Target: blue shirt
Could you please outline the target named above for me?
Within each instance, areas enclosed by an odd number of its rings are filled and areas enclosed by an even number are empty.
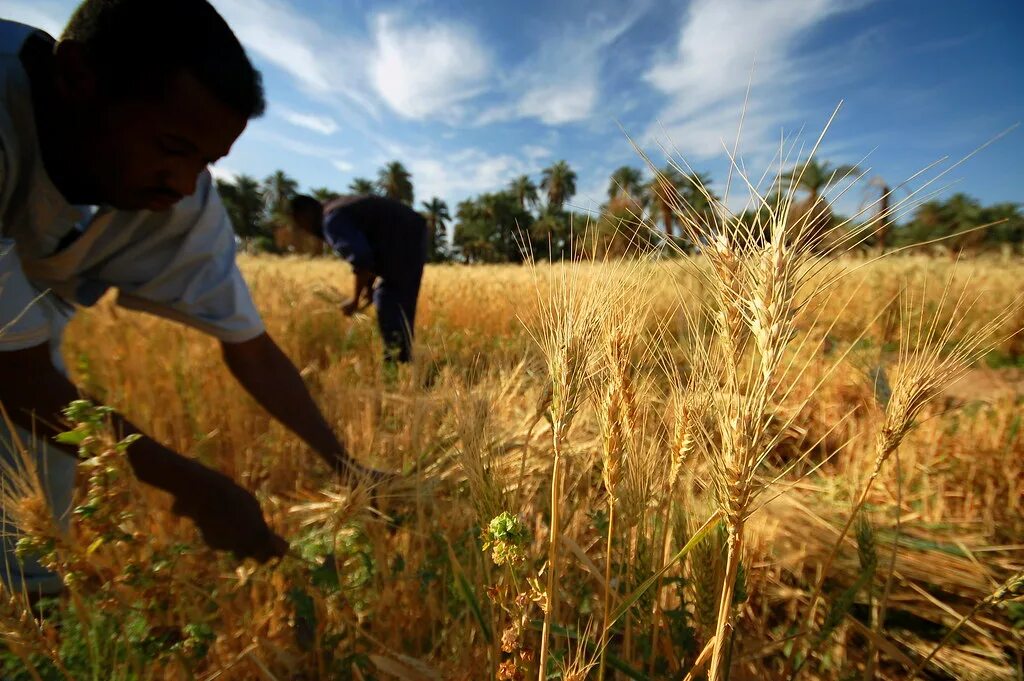
[[[423,217],[408,206],[397,201],[375,196],[338,198],[326,205],[323,231],[326,242],[356,269],[369,271],[379,276],[394,278],[420,272],[426,259],[427,241],[426,223]]]

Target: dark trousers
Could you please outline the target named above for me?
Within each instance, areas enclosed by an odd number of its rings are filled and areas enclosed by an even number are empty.
[[[409,268],[396,275],[382,277],[374,291],[373,298],[377,313],[378,323],[384,346],[384,360],[389,363],[396,362],[407,363],[411,360],[417,302],[423,273],[423,261],[416,263],[409,263]]]

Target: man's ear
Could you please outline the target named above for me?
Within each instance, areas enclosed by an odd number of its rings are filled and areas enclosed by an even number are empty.
[[[62,99],[77,103],[86,103],[95,101],[99,93],[99,86],[97,74],[91,58],[82,44],[73,40],[62,40],[55,46],[55,86]]]

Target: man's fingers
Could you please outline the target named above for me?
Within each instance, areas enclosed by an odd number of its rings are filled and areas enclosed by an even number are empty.
[[[176,498],[171,508],[171,512],[176,515],[180,517],[189,517],[188,509],[184,501],[180,498]]]
[[[290,548],[287,541],[275,533],[268,529],[264,538],[250,555],[254,559],[261,563],[265,563],[274,558],[279,558],[285,555]]]
[[[271,558],[277,558],[282,557],[289,551],[290,546],[288,541],[275,533],[271,532]]]

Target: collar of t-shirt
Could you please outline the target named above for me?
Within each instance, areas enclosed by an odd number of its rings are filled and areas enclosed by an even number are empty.
[[[74,223],[72,227],[59,241],[54,251],[54,255],[64,250],[74,243],[86,230],[99,209],[98,205],[74,205],[73,208],[80,213],[81,217]]]

